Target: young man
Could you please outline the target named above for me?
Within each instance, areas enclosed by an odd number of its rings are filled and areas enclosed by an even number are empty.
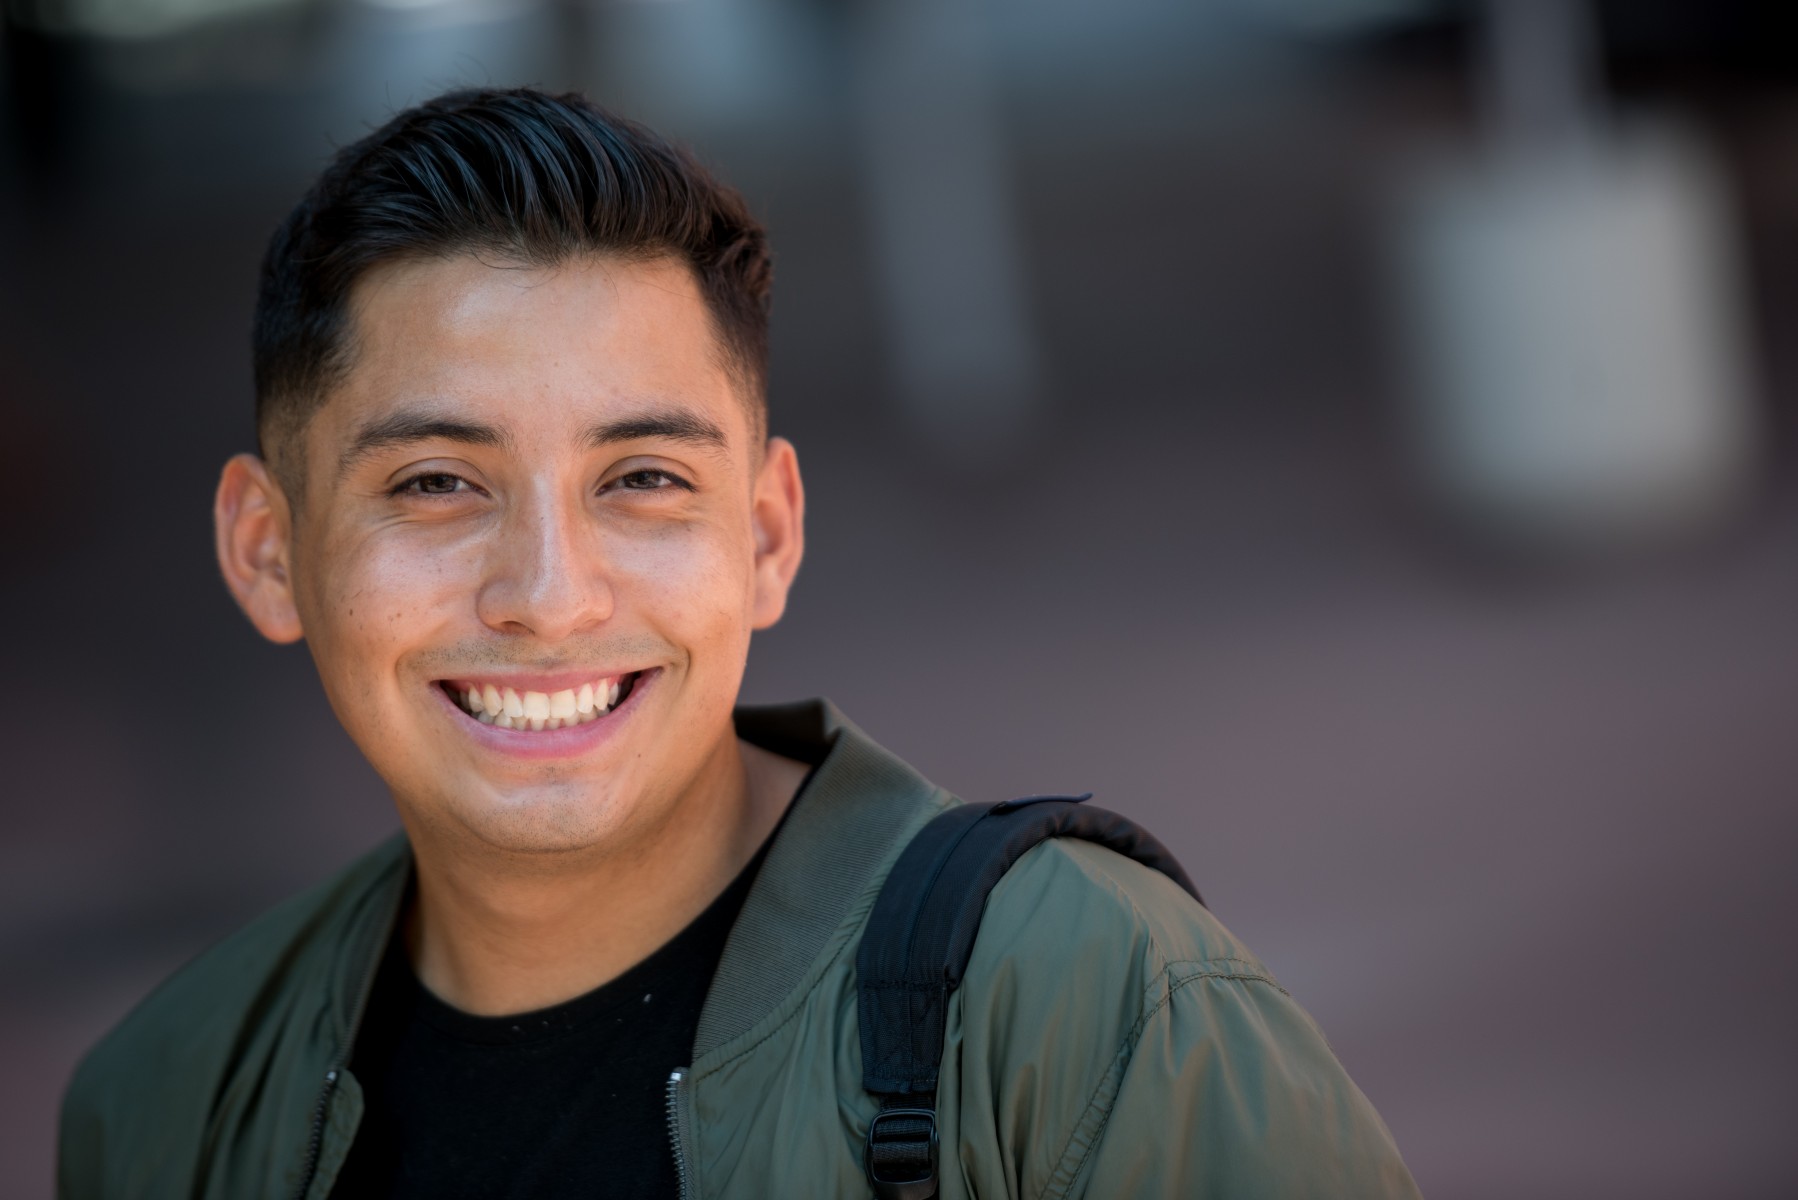
[[[868,1195],[862,1141],[879,1104],[862,1090],[854,958],[875,894],[910,837],[953,802],[822,703],[734,710],[752,632],[778,621],[803,551],[803,491],[793,446],[767,434],[763,392],[770,269],[764,235],[739,200],[674,148],[574,97],[483,90],[452,94],[410,111],[339,154],[269,246],[254,332],[261,455],[227,463],[215,507],[221,567],[235,598],[265,637],[307,643],[336,714],[392,790],[405,835],[212,949],[156,991],[86,1058],[64,1103],[59,1190],[64,1197],[830,1197]],[[949,1022],[938,1097],[941,1197],[1383,1197],[1415,1194],[1391,1139],[1308,1020],[1258,961],[1169,879],[1091,843],[1053,840],[1026,854],[995,889]]]

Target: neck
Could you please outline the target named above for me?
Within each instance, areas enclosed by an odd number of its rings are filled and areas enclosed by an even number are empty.
[[[732,738],[722,746],[718,760],[667,821],[626,845],[596,848],[543,860],[448,851],[414,834],[418,893],[404,923],[408,950],[422,983],[445,1002],[478,1016],[528,1012],[567,1000],[607,983],[652,954],[703,912],[754,857],[792,800],[808,769],[802,764]]]

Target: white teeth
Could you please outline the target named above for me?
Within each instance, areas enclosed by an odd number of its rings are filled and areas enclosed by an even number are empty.
[[[598,719],[619,704],[623,681],[621,676],[599,679],[581,686],[554,692],[520,691],[490,683],[470,685],[451,694],[470,714],[483,723],[509,729],[551,730],[571,727]]]

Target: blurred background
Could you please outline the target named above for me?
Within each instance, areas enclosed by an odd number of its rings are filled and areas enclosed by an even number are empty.
[[[253,441],[247,331],[262,241],[328,155],[406,105],[454,84],[571,85],[692,145],[766,216],[778,251],[772,420],[799,445],[811,492],[811,551],[787,620],[754,650],[750,699],[824,695],[925,772],[971,800],[1089,788],[1169,841],[1221,916],[1307,1006],[1388,1122],[1426,1194],[1445,1198],[1798,1196],[1798,1041],[1792,1011],[1798,831],[1798,6],[1775,0],[491,0],[0,0],[0,616],[9,646],[0,714],[0,1195],[49,1195],[58,1095],[79,1053],[171,968],[395,828],[388,799],[327,712],[303,651],[261,645],[215,580],[208,507],[218,464]]]

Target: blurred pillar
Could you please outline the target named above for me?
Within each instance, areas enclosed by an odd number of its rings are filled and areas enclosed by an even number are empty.
[[[859,118],[859,141],[872,220],[874,247],[891,338],[896,389],[909,423],[946,459],[967,461],[1006,453],[1027,430],[1041,399],[1041,367],[1028,307],[1014,206],[982,5],[968,0],[864,0],[850,10],[849,59]]]
[[[1578,4],[1561,0],[1491,0],[1485,97],[1490,141],[1468,153],[1444,158],[1412,179],[1398,209],[1398,305],[1418,393],[1416,430],[1430,484],[1450,506],[1514,540],[1578,549],[1648,542],[1706,525],[1735,508],[1753,473],[1756,425],[1732,213],[1725,182],[1694,131],[1639,123],[1612,130],[1597,102],[1595,59]]]
[[[1593,135],[1602,110],[1598,31],[1586,0],[1483,0],[1485,12],[1478,63],[1477,91],[1491,133],[1510,149],[1525,152]]]
[[[60,7],[52,0],[0,0],[0,84],[4,89],[6,120],[10,126],[21,193],[48,206],[58,203],[78,164],[89,99],[86,43],[59,21]]]
[[[551,90],[584,90],[591,87],[596,73],[596,44],[599,35],[593,9],[596,0],[552,0],[550,8],[554,31],[552,68],[555,73],[546,83]]]

